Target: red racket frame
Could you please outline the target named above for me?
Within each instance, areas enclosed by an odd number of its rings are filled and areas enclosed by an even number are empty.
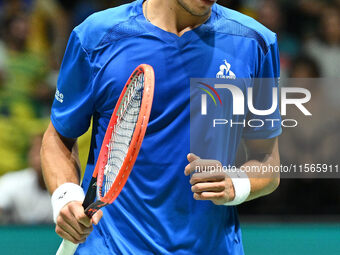
[[[118,100],[110,120],[101,148],[86,197],[83,204],[87,216],[91,218],[100,208],[108,204],[111,204],[117,197],[123,188],[130,174],[139,152],[146,130],[151,110],[153,100],[155,76],[153,68],[150,65],[142,64],[137,67],[128,80]],[[114,127],[116,125],[118,118],[117,113],[120,105],[133,78],[140,73],[144,73],[144,88],[140,111],[130,145],[128,151],[121,168],[113,184],[110,189],[105,195],[104,197],[100,197],[95,203],[92,203],[96,195],[96,186],[101,187],[104,177],[104,171],[108,156],[108,145],[111,139]]]

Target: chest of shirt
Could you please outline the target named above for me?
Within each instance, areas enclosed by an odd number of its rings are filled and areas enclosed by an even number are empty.
[[[154,103],[151,115],[151,120],[155,117],[166,113],[169,108],[183,109],[188,106],[190,99],[190,78],[217,78],[232,79],[240,77],[245,78],[249,78],[254,77],[256,66],[256,44],[250,40],[245,40],[240,37],[218,34],[208,33],[203,36],[191,31],[191,36],[184,38],[176,38],[171,42],[162,40],[150,34],[143,35],[133,38],[128,38],[122,39],[99,50],[92,55],[96,63],[94,83],[95,109],[101,116],[110,116],[121,92],[131,72],[140,64],[145,63],[150,65],[154,68],[155,74],[155,90]]]

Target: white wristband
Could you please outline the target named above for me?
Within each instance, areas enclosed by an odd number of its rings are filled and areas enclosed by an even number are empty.
[[[251,191],[251,186],[249,178],[246,173],[238,169],[237,170],[236,172],[228,172],[227,175],[230,176],[231,180],[233,184],[235,193],[235,197],[233,201],[229,201],[223,205],[230,206],[234,206],[239,205],[246,201]]]
[[[65,183],[61,185],[53,192],[51,199],[52,206],[53,210],[53,217],[55,224],[61,209],[68,203],[72,201],[79,201],[83,202],[83,201],[85,197],[83,189],[79,185],[72,183]]]

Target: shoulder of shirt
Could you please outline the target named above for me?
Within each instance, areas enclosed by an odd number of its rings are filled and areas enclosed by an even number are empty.
[[[214,28],[216,32],[226,33],[244,37],[251,38],[257,41],[260,46],[264,52],[267,52],[269,47],[277,42],[277,38],[276,34],[254,19],[248,16],[241,13],[221,6],[216,3],[216,8],[212,9],[216,12],[217,20],[214,25]]]
[[[111,43],[116,40],[130,35],[137,34],[135,33],[142,30],[138,28],[137,22],[133,19],[139,14],[135,11],[136,7],[136,2],[131,2],[133,3],[126,4],[113,8],[108,9],[103,11],[97,12],[91,15],[82,23],[75,28],[74,31],[77,35],[83,48],[90,51],[103,46],[108,43]]]

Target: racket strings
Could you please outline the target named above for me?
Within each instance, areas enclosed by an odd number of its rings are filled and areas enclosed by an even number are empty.
[[[108,159],[104,171],[104,175],[102,187],[99,190],[99,197],[104,197],[111,188],[122,166],[128,151],[136,125],[140,111],[144,85],[144,75],[142,73],[132,79],[130,84],[122,101],[118,111],[118,117],[117,122],[114,128],[108,148]]]

